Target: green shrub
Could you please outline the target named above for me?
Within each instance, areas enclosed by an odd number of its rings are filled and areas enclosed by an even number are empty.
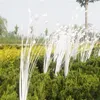
[[[58,75],[56,77],[54,73],[56,64],[53,62],[51,62],[50,66],[47,73],[45,75],[43,72],[43,56],[39,56],[36,66],[33,71],[29,88],[28,96],[28,100],[100,100],[100,57],[93,57],[93,56],[84,63],[81,62],[77,60],[75,61],[71,61],[70,64],[69,72],[67,77],[64,77],[63,71],[64,72],[63,67],[62,69]],[[0,52],[0,100],[19,100],[19,75],[20,57],[20,49],[4,47]]]

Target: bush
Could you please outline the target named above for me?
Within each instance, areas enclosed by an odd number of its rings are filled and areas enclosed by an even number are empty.
[[[28,100],[100,100],[100,57],[92,57],[84,63],[77,61],[70,62],[70,70],[67,77],[64,77],[63,72],[63,68],[58,75],[59,76],[55,76],[54,72],[55,68],[55,63],[51,62],[50,66],[47,73],[45,75],[43,72],[43,57],[42,53],[38,60],[37,63],[37,64],[32,73],[32,75],[30,85],[28,95]],[[19,74],[20,56],[20,49],[17,49],[13,47],[12,48],[4,47],[4,48],[0,50],[0,100],[19,100]]]

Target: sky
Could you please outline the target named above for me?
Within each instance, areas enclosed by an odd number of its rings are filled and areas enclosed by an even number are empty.
[[[51,32],[52,32],[57,29],[59,25],[80,24],[78,25],[84,24],[84,8],[81,8],[79,4],[79,3],[76,2],[76,0],[0,0],[0,16],[1,16],[7,19],[8,24],[7,25],[8,31],[10,31],[14,30],[15,25],[17,24],[20,28],[22,32],[26,34],[28,30],[29,20],[29,14],[28,9],[30,9],[32,13],[33,19],[33,25],[35,29],[34,29],[37,35],[44,32],[45,28],[48,28],[48,31]],[[97,2],[89,4],[88,17],[88,23],[90,23],[94,25],[99,31],[100,29],[100,1]],[[35,20],[36,17],[38,17],[38,20]],[[22,27],[24,28],[21,28]]]

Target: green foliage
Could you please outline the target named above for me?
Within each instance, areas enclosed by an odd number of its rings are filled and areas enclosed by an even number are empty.
[[[0,16],[0,36],[3,35],[4,36],[7,32],[7,26],[6,28],[7,24],[7,20],[3,18]]]
[[[18,87],[19,73],[19,57],[17,55],[14,57],[13,58],[11,54],[7,56],[5,51],[4,49],[4,53],[1,55],[3,55],[1,60],[0,58],[0,100],[18,100]],[[9,53],[11,53],[10,51]]]
[[[70,68],[69,68],[70,70],[67,77],[64,77],[63,72],[63,68],[61,71],[58,75],[59,76],[55,76],[54,72],[55,68],[55,63],[51,62],[50,67],[47,73],[45,75],[43,72],[43,56],[40,56],[38,60],[37,64],[32,73],[31,81],[30,83],[28,95],[28,99],[26,100],[100,100],[100,57],[97,57],[91,56],[91,58],[84,63],[81,62],[77,60],[75,61],[71,61]],[[18,53],[19,53],[19,48],[17,53],[17,48],[16,50],[15,48],[13,53],[12,48],[8,48],[10,49],[4,48],[0,51],[0,96],[0,100],[19,100],[19,68],[20,58]],[[2,51],[4,52],[1,53],[1,52]],[[4,49],[8,49],[6,50]]]
[[[45,32],[46,37],[48,34],[48,29],[46,27]]]
[[[21,37],[20,36],[16,36],[15,34],[10,33],[5,36],[6,37],[0,36],[0,44],[11,44],[9,45],[16,44],[14,45],[18,44],[21,44]]]
[[[18,34],[18,30],[19,28],[16,24],[14,32],[16,34]]]

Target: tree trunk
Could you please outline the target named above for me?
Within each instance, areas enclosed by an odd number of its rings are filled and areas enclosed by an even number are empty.
[[[85,28],[87,31],[88,25],[88,0],[85,0]]]

